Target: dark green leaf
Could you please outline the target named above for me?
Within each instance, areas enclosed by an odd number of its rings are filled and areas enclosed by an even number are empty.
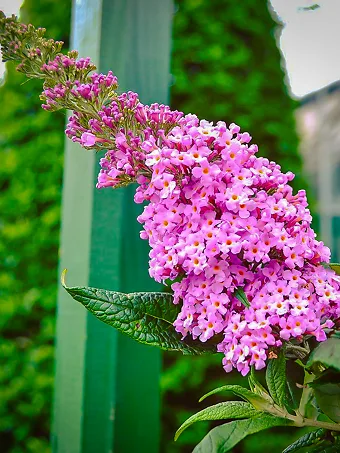
[[[340,381],[340,374],[339,372],[332,369],[333,368],[329,368],[325,370],[316,378],[314,379],[313,380],[310,385],[313,387],[317,387],[322,384],[333,383],[338,384]]]
[[[295,411],[299,406],[302,393],[301,385],[304,381],[304,366],[300,366],[299,360],[294,361],[289,359],[286,363],[286,377],[287,383],[286,381],[287,404],[291,410]],[[296,384],[300,384],[299,386]]]
[[[323,412],[332,420],[338,424],[340,421],[340,384],[333,383],[319,384],[315,383],[310,385],[314,390],[316,400],[318,405]]]
[[[276,359],[269,359],[268,362],[266,372],[266,380],[269,391],[271,396],[276,403],[281,407],[285,407],[286,393],[286,361],[282,350]]]
[[[243,387],[238,385],[227,385],[220,387],[213,390],[201,397],[199,401],[202,401],[209,396],[224,391],[231,391],[236,395],[251,403],[256,409],[261,410],[267,410],[273,407],[273,400],[269,401],[261,396]]]
[[[215,346],[208,342],[204,343],[197,341],[182,340],[180,335],[176,332],[172,324],[176,318],[179,311],[180,307],[172,303],[172,295],[165,293],[133,293],[127,294],[100,289],[85,287],[67,287],[63,280],[63,285],[67,292],[76,300],[83,304],[85,308],[102,321],[108,324],[137,341],[145,344],[157,346],[165,350],[173,350],[180,351],[184,354],[202,354],[208,352],[216,352]]]
[[[291,424],[285,419],[272,416],[268,414],[263,414],[254,418],[250,419],[233,421],[217,427],[210,431],[198,445],[194,448],[193,453],[224,453],[230,451],[236,444],[249,435],[276,426],[285,426]]]
[[[332,367],[340,371],[340,338],[332,337],[327,340],[319,345],[311,354],[306,366],[308,368],[312,367],[315,364],[320,363],[326,367]]]
[[[194,423],[198,421],[210,420],[233,419],[240,419],[254,417],[260,413],[250,404],[245,402],[235,401],[230,401],[224,402],[206,408],[199,412],[195,414],[185,421],[177,431],[175,435],[175,442],[182,432],[187,428]]]
[[[298,439],[292,444],[285,449],[282,453],[292,453],[297,451],[301,449],[302,448],[309,446],[314,445],[320,441],[326,432],[326,430],[324,429],[318,429],[318,430],[310,432],[304,435]]]
[[[245,307],[249,308],[250,306],[250,304],[246,295],[244,291],[241,287],[239,287],[235,290],[234,295]]]
[[[297,388],[295,383],[294,383],[289,380],[288,379],[286,384],[287,392],[287,405],[291,410],[295,411],[299,406],[299,401],[297,397],[296,398],[297,391],[295,390],[301,390]]]
[[[308,453],[339,453],[340,449],[340,443],[339,439],[333,439],[333,441],[325,441],[311,450],[308,450]]]

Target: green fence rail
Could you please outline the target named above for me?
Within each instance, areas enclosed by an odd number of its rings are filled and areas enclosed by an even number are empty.
[[[160,414],[159,378],[161,359],[159,350],[139,345],[98,321],[60,289],[58,300],[56,368],[56,382],[52,441],[54,453],[155,453],[159,452]],[[158,286],[149,279],[147,269],[148,245],[139,239],[140,226],[135,221],[142,208],[133,203],[134,188],[98,191],[95,187],[99,156],[81,149],[74,143],[66,141],[64,178],[60,270],[68,268],[68,284],[109,288],[121,291],[158,290]],[[121,90],[137,90],[143,103],[167,102],[168,95],[171,40],[172,0],[74,0],[72,24],[72,47],[80,51],[81,56],[90,56],[103,72],[112,69],[119,79]]]

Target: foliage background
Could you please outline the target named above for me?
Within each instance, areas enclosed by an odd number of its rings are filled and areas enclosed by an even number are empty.
[[[9,65],[5,84],[0,89],[0,104],[7,107],[0,109],[0,188],[0,257],[0,453],[47,453],[53,381],[53,352],[62,169],[64,115],[46,114],[40,107],[39,95],[42,87],[39,82],[27,81]],[[174,20],[171,101],[173,107],[212,121],[223,120],[236,123],[253,134],[255,142],[260,145],[261,153],[281,163],[285,170],[289,169],[297,173],[297,187],[301,186],[301,162],[298,155],[293,114],[295,104],[287,95],[278,51],[274,37],[275,23],[268,11],[266,2],[223,0],[178,0]],[[210,428],[208,423],[197,424],[184,433],[175,445],[171,439],[180,422],[202,407],[196,402],[201,395],[222,383],[241,383],[237,375],[226,376],[221,368],[219,356],[189,358],[165,353],[162,378],[163,406],[163,420],[162,453],[188,453]],[[47,28],[49,36],[68,42],[71,0],[25,0],[23,20]],[[253,453],[268,451],[278,451],[289,442],[286,431],[279,430],[249,437],[234,452]]]
[[[5,83],[0,89],[0,185],[1,189],[0,204],[0,408],[0,453],[44,453],[49,451],[49,432],[53,378],[53,353],[60,210],[60,205],[65,115],[49,115],[42,110],[39,95],[41,91],[41,81],[28,81],[9,64]],[[70,0],[26,0],[22,15],[23,21],[47,28],[48,36],[68,42],[70,22]]]

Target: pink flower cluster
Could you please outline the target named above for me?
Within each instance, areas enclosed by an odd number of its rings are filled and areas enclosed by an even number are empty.
[[[117,79],[110,73],[106,76],[94,74],[88,83],[74,83],[70,89],[72,95],[97,106],[97,114],[89,119],[82,110],[76,111],[69,121],[66,133],[71,138],[88,148],[104,147],[110,149],[100,161],[101,167],[97,187],[114,187],[135,180],[140,184],[135,195],[135,203],[149,202],[137,220],[145,226],[140,236],[150,242],[150,275],[157,281],[173,281],[174,303],[181,304],[181,311],[173,326],[184,337],[188,335],[203,342],[212,339],[217,345],[217,350],[224,354],[223,365],[226,371],[235,368],[245,376],[253,364],[257,370],[264,367],[270,351],[288,341],[298,345],[311,335],[318,341],[325,341],[327,329],[331,329],[340,317],[340,297],[339,284],[334,272],[321,266],[330,259],[329,249],[316,240],[304,190],[294,196],[289,183],[295,176],[290,172],[284,174],[279,165],[264,158],[256,156],[257,146],[249,144],[252,137],[236,125],[219,122],[215,125],[198,119],[194,114],[186,116],[163,105],[154,104],[147,106],[140,103],[137,94],[130,92],[112,96],[109,102],[102,102],[106,88],[116,89]],[[54,103],[59,86],[45,95]],[[237,295],[244,292],[249,304],[242,303]]]
[[[180,282],[172,283],[175,303],[182,303],[182,309],[175,323],[176,330],[184,336],[188,334],[204,342],[220,333],[223,337],[217,349],[224,354],[223,365],[227,372],[234,367],[243,374],[247,374],[251,365],[258,369],[263,368],[270,348],[282,346],[282,341],[293,340],[299,344],[306,335],[314,336],[318,342],[327,339],[323,328],[331,328],[340,314],[340,297],[339,286],[333,271],[325,270],[321,262],[329,262],[329,249],[315,239],[315,234],[310,225],[311,219],[304,190],[294,196],[288,182],[294,178],[292,173],[283,174],[278,165],[264,158],[255,156],[257,145],[248,145],[251,138],[248,133],[240,133],[240,128],[233,123],[228,127],[221,121],[216,126],[189,115],[179,121],[179,126],[173,128],[167,137],[157,142],[152,136],[140,145],[146,156],[145,165],[151,170],[151,177],[138,176],[139,187],[135,197],[136,202],[149,201],[138,221],[144,224],[143,239],[148,239],[152,249],[150,253],[150,275],[158,281],[180,278]],[[243,289],[250,303],[250,307],[245,307],[234,294],[239,287]]]
[[[241,133],[238,126],[220,122],[215,126],[190,115],[181,119],[168,135],[157,139],[151,134],[140,146],[146,157],[144,163],[151,173],[137,176],[140,185],[135,196],[135,202],[150,201],[138,220],[145,225],[141,237],[148,240],[152,248],[150,255],[150,275],[158,281],[181,279],[172,285],[175,303],[182,303],[182,309],[175,323],[176,330],[184,336],[188,334],[204,342],[217,335],[223,335],[217,349],[224,354],[223,365],[227,372],[234,367],[243,374],[247,374],[251,365],[258,369],[264,368],[269,349],[281,346],[283,341],[293,340],[298,344],[308,335],[321,342],[326,339],[325,328],[331,328],[340,314],[340,299],[339,286],[333,272],[325,269],[320,263],[329,261],[329,249],[315,239],[315,234],[310,226],[311,219],[304,191],[294,196],[288,183],[294,178],[292,173],[283,174],[277,164],[255,155],[258,147],[248,144],[251,138],[248,133]],[[234,294],[238,287],[243,288],[251,307],[245,307]],[[103,173],[115,171],[115,161],[105,161]]]

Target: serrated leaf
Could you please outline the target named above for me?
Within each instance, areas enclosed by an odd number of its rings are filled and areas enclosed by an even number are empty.
[[[323,342],[312,352],[306,365],[306,368],[309,368],[315,364],[320,363],[326,367],[332,367],[340,371],[340,338],[332,337],[327,340]]]
[[[181,335],[177,333],[172,325],[178,314],[180,307],[172,303],[172,295],[165,293],[132,293],[128,294],[100,289],[87,287],[67,287],[63,281],[63,285],[67,292],[76,300],[83,304],[87,310],[93,314],[100,320],[113,327],[137,341],[146,344],[160,347],[162,349],[180,351],[184,354],[203,354],[209,352],[216,352],[215,345],[210,342],[204,343],[198,341],[182,340]]]
[[[197,421],[231,419],[238,419],[249,418],[258,415],[259,413],[252,405],[246,402],[234,401],[230,401],[226,402],[222,402],[204,409],[201,411],[195,414],[185,421],[177,431],[175,435],[175,442],[182,432],[191,425]]]
[[[297,451],[301,449],[302,448],[309,446],[314,445],[320,441],[326,432],[326,430],[324,429],[318,429],[318,430],[310,432],[304,435],[298,439],[292,444],[285,449],[282,453],[292,453]]]
[[[235,290],[234,295],[245,307],[249,308],[250,306],[250,302],[249,302],[247,297],[243,289],[244,288],[239,287]]]
[[[201,397],[199,401],[202,401],[209,396],[224,391],[231,391],[236,395],[251,403],[257,410],[269,410],[273,405],[273,400],[269,401],[261,396],[241,386],[237,385],[226,385],[221,387],[220,387],[213,390]]]
[[[250,419],[233,421],[217,427],[210,431],[198,445],[194,448],[193,453],[224,453],[229,451],[238,443],[247,436],[275,426],[285,426],[291,423],[290,422],[282,418],[272,416],[268,414],[262,414],[254,418]]]
[[[266,382],[271,396],[276,403],[281,407],[285,407],[286,391],[286,362],[283,351],[281,351],[277,358],[268,360],[266,372]]]

